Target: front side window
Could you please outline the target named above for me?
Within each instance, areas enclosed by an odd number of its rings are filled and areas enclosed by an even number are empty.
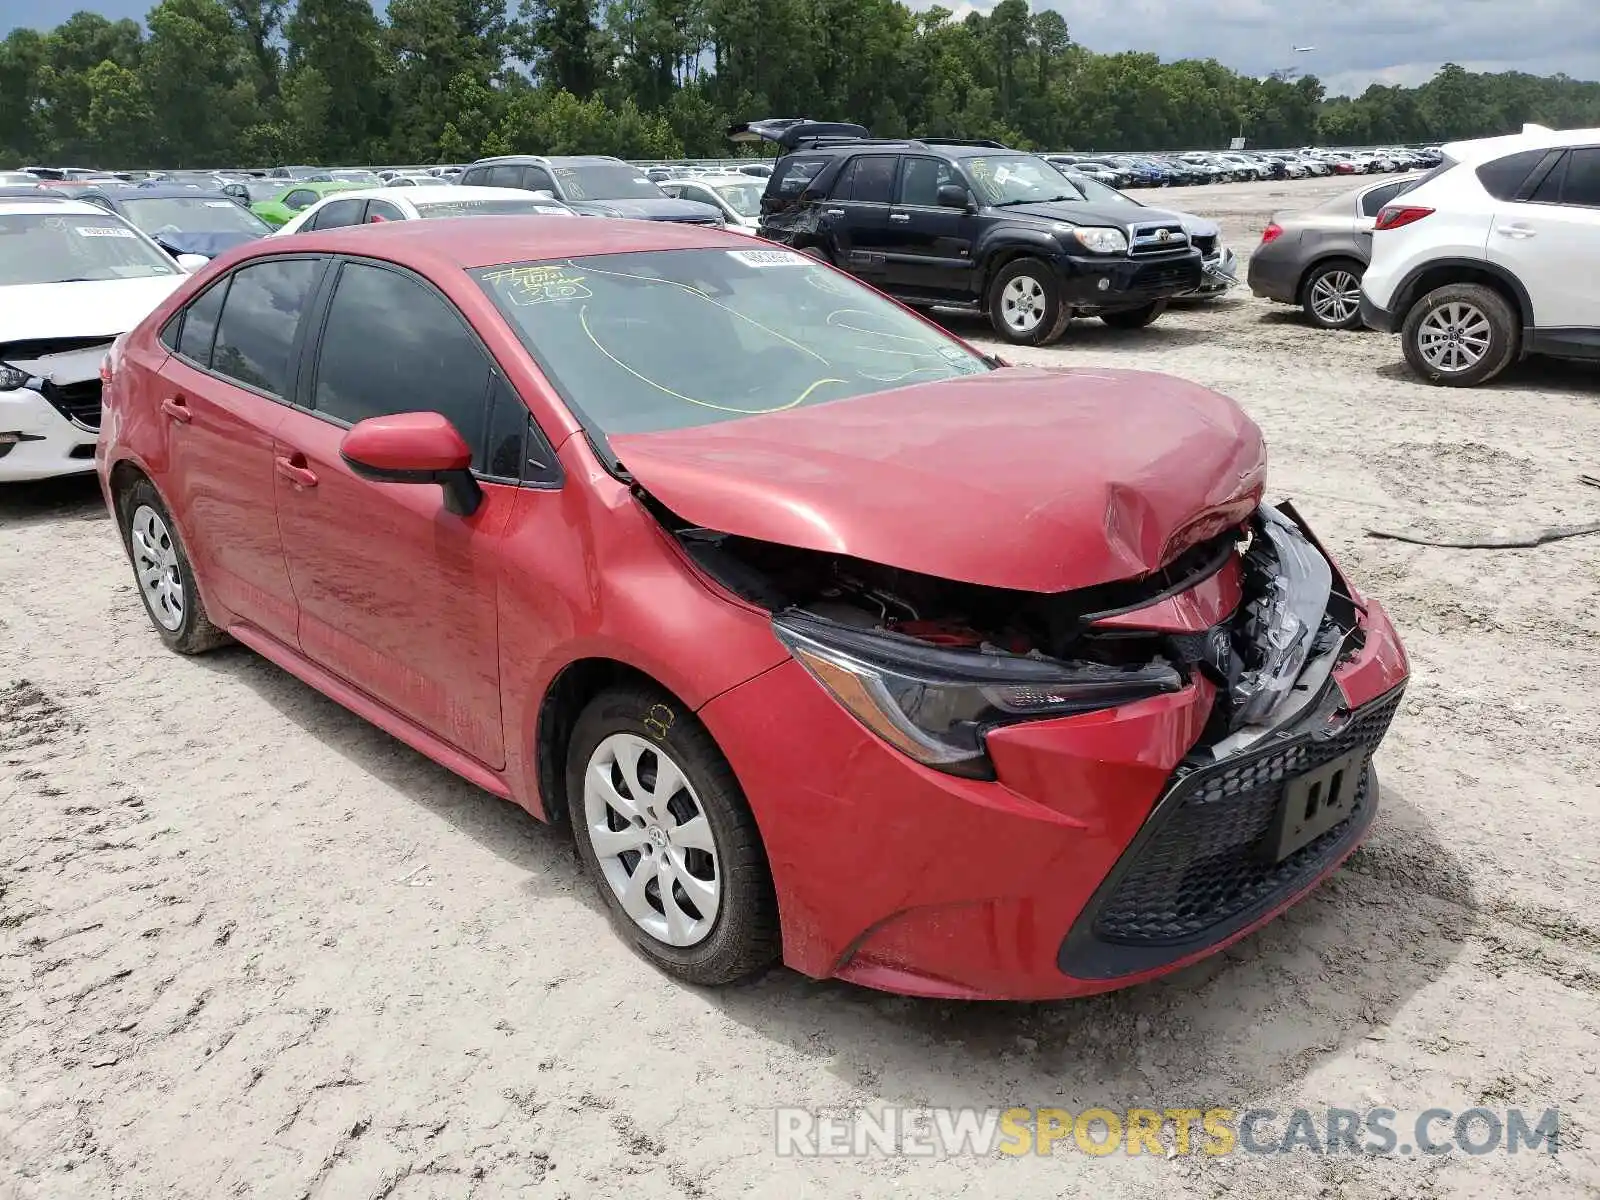
[[[715,186],[716,195],[730,208],[741,217],[753,217],[759,215],[761,198],[764,190],[760,183],[753,181],[749,183],[719,184]]]
[[[234,272],[216,331],[211,370],[278,398],[289,397],[293,375],[290,355],[300,320],[323,267],[322,259],[279,259],[252,263]]]
[[[439,296],[410,277],[393,270],[352,262],[342,268],[330,304],[317,365],[313,404],[315,411],[350,425],[374,416],[421,411],[438,412],[448,418],[474,450],[474,467],[482,470],[490,363],[456,311]]]
[[[523,181],[523,185],[526,189],[534,191],[549,191],[554,193],[555,187],[549,173],[539,166],[530,166],[525,169]]]
[[[861,285],[787,248],[725,250],[718,248],[620,254],[508,264],[472,272],[573,411],[595,437],[695,426],[831,402],[914,384],[984,373],[990,365],[969,348]]]
[[[202,233],[242,233],[260,236],[270,232],[270,227],[247,209],[229,199],[209,199],[201,197],[143,198],[124,199],[123,205],[129,220],[145,232],[153,234]]]
[[[331,202],[321,207],[309,222],[309,228],[319,230],[350,226],[362,223],[365,201],[357,199],[346,199]]]
[[[382,200],[374,199],[367,202],[365,217],[366,223],[379,223],[393,221],[401,221],[406,219],[405,214],[393,204]]]
[[[964,160],[963,166],[982,202],[992,207],[1020,204],[1082,199],[1060,173],[1043,160],[1031,155],[1009,154],[976,157]]]
[[[488,186],[518,188],[522,186],[523,168],[519,165],[501,165],[489,169],[485,178],[470,180],[474,183],[481,183]]]
[[[0,286],[103,281],[181,274],[174,262],[122,220],[109,214],[43,215],[0,213]]]
[[[308,189],[298,189],[288,193],[283,202],[286,207],[294,211],[300,211],[314,203],[318,198],[316,193]]]

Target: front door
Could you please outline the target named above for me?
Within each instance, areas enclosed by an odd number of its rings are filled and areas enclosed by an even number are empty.
[[[280,543],[274,504],[274,435],[288,410],[283,399],[293,394],[295,350],[300,325],[327,260],[318,256],[254,262],[217,281],[185,309],[168,367],[150,381],[163,390],[157,400],[169,443],[169,496],[191,553],[215,601],[289,646],[296,642],[297,606]]]
[[[277,513],[288,568],[300,606],[299,645],[303,654],[490,768],[503,767],[497,632],[498,544],[518,489],[485,480],[481,507],[466,518],[447,512],[438,486],[371,482],[356,476],[340,458],[339,445],[349,425],[371,417],[410,411],[438,411],[450,419],[483,462],[494,373],[489,357],[454,307],[428,285],[397,268],[359,260],[339,264],[311,377],[300,392],[303,409],[289,412],[277,432]]]
[[[940,159],[910,155],[904,159],[894,204],[888,213],[886,286],[897,295],[957,300],[972,299],[976,294],[976,275],[971,255],[979,218],[962,208],[939,205],[939,187],[968,185],[952,165]]]

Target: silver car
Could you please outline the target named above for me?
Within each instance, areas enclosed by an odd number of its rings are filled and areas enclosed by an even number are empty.
[[[1247,283],[1254,295],[1277,302],[1301,306],[1312,325],[1327,329],[1360,329],[1359,305],[1361,278],[1371,258],[1372,232],[1377,212],[1418,179],[1420,175],[1364,185],[1306,211],[1274,215],[1249,261]]]

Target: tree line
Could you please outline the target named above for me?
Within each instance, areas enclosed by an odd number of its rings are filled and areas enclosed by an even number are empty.
[[[160,0],[141,25],[80,11],[52,30],[16,29],[0,43],[0,165],[38,162],[118,168],[330,163],[451,162],[499,152],[608,153],[633,158],[728,155],[724,129],[730,121],[775,115],[858,121],[878,134],[993,138],[1018,147],[1057,150],[1218,149],[1242,134],[1255,146],[1352,145],[1431,141],[1512,131],[1528,120],[1563,127],[1600,125],[1600,83],[1514,73],[1480,74],[1449,64],[1420,88],[1374,86],[1358,97],[1328,97],[1317,77],[1252,79],[1213,60],[1162,61],[1147,53],[1097,54],[1075,43],[1061,13],[1010,0],[956,22],[945,8],[915,12],[897,0],[522,0],[513,12],[505,0],[391,0],[382,16],[363,0]]]

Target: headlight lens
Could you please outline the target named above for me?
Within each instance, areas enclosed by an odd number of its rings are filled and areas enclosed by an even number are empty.
[[[1074,238],[1085,248],[1096,253],[1108,254],[1125,252],[1128,247],[1127,238],[1121,230],[1110,227],[1078,227],[1073,232]]]
[[[18,389],[25,386],[30,377],[28,373],[8,364],[0,363],[0,391],[6,391]]]
[[[861,632],[787,613],[774,620],[774,632],[794,656],[848,711],[877,735],[918,762],[955,775],[983,779],[994,778],[983,737],[992,726],[1103,709],[1181,690],[1184,680],[1173,666],[1160,660],[1132,667],[937,649],[910,639]]]

